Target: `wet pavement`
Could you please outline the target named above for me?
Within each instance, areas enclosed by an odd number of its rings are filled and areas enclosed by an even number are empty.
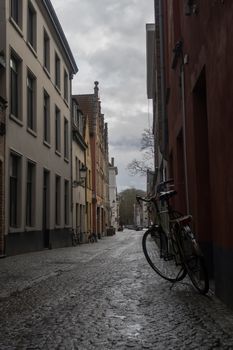
[[[192,287],[188,279],[170,289],[170,283],[163,280],[154,273],[144,258],[141,246],[142,232],[125,230],[112,237],[105,237],[96,243],[67,248],[46,251],[0,259],[0,349],[68,349],[92,350],[134,349],[233,349],[233,313],[228,309],[210,293],[207,297],[199,295]]]

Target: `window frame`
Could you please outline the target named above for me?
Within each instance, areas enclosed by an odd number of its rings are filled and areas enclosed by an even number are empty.
[[[61,112],[59,108],[55,105],[55,151],[61,153]]]
[[[69,122],[67,118],[65,116],[64,118],[64,158],[69,159]]]
[[[20,218],[21,211],[21,207],[20,203],[21,199],[21,174],[22,160],[22,156],[12,151],[10,153],[9,162],[10,160],[9,169],[9,227],[13,228],[17,228],[20,227],[21,221],[21,216]],[[14,166],[12,163],[13,159],[16,161],[15,166],[16,164],[16,168],[14,170]],[[12,194],[12,187],[14,187],[14,194]],[[14,198],[13,203],[12,200],[13,196]]]
[[[27,16],[27,42],[34,51],[37,51],[37,14],[35,9],[31,1],[30,0],[28,1]]]
[[[69,225],[69,181],[65,179],[64,182],[64,225],[67,226]]]
[[[28,68],[27,75],[27,81],[26,79],[27,87],[27,127],[31,130],[35,132],[36,132],[37,127],[36,126],[36,101],[37,93],[36,89],[37,81],[35,76]],[[29,85],[29,80],[30,78],[31,86],[29,86]],[[29,107],[29,103],[30,101],[30,105]],[[30,112],[29,110],[30,108]]]
[[[50,38],[47,32],[44,27],[43,44],[43,62],[44,68],[48,71],[46,72],[50,72]]]
[[[25,210],[26,216],[25,220],[27,228],[28,227],[34,227],[35,225],[35,203],[36,203],[35,199],[36,191],[35,192],[36,186],[36,164],[28,159],[27,164],[26,193],[26,203]],[[29,180],[29,167],[31,170],[31,177]]]
[[[43,95],[43,121],[44,125],[43,126],[43,139],[46,143],[50,144],[51,140],[50,139],[51,135],[50,134],[50,96],[46,90],[44,88]]]
[[[61,224],[61,178],[60,176],[56,174],[55,177],[55,224],[56,226],[60,226]]]
[[[64,99],[68,104],[69,89],[69,83],[68,74],[65,68],[64,70]]]
[[[18,120],[22,120],[21,107],[21,103],[22,83],[22,61],[20,57],[12,50],[11,49],[10,59],[10,63],[9,61],[10,67],[10,115],[17,119]],[[16,85],[13,92],[13,73],[16,81]],[[13,68],[12,60],[16,65],[16,69]],[[14,98],[11,97],[14,95]]]
[[[55,67],[54,65],[55,69],[55,84],[56,88],[60,91],[61,85],[61,60],[58,54],[57,53],[56,51],[55,53]]]
[[[22,29],[22,0],[11,0],[10,3],[10,19],[13,20],[14,24],[16,24],[18,28]]]

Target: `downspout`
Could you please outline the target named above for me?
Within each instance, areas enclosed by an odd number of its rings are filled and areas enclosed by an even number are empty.
[[[183,46],[181,49],[181,63],[180,67],[181,83],[181,87],[182,107],[182,114],[183,134],[183,141],[184,161],[184,167],[185,187],[185,191],[186,209],[188,215],[189,213],[189,203],[188,184],[188,174],[187,155],[187,147],[186,128],[186,115],[185,96],[185,80],[184,65],[184,61]]]
[[[160,63],[161,83],[161,99],[162,119],[162,138],[163,136],[162,143],[162,154],[163,158],[167,159],[164,156],[166,147],[165,142],[165,130],[166,126],[165,121],[166,114],[165,105],[165,75],[164,54],[164,35],[163,14],[163,1],[159,0],[159,28],[160,48]],[[165,176],[164,172],[164,168],[163,171],[163,180],[165,180],[164,176]]]
[[[182,105],[182,114],[183,134],[183,146],[184,158],[185,186],[186,205],[186,209],[188,215],[190,210],[189,206],[189,202],[188,185],[188,181],[187,162],[187,150],[186,131],[186,115],[185,96],[185,79],[184,66],[184,62],[183,49],[181,52],[181,56],[182,62],[180,67],[181,81],[181,85]]]
[[[186,211],[188,215],[190,210],[189,205],[188,182],[187,160],[187,154],[186,123],[186,116],[185,95],[185,78],[184,65],[186,64],[183,52],[183,44],[182,40],[181,40],[177,42],[173,51],[174,54],[172,64],[172,69],[176,69],[177,63],[178,63],[178,59],[181,58],[180,71],[181,92],[182,106],[182,116],[183,138],[183,143],[184,165],[185,187],[185,189]]]

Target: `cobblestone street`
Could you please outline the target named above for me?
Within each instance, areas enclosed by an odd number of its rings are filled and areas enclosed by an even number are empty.
[[[210,293],[207,297],[200,296],[192,287],[187,279],[184,284],[178,284],[170,290],[170,284],[157,276],[149,266],[144,258],[141,246],[142,232],[125,230],[112,237],[104,238],[97,243],[62,249],[50,250],[7,258],[0,260],[0,316],[1,322],[0,349],[78,349],[82,350],[101,349],[219,349],[233,349],[233,314]]]

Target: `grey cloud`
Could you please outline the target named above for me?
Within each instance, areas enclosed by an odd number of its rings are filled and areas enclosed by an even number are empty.
[[[92,93],[94,80],[100,81],[100,96],[102,103],[102,109],[109,126],[110,157],[114,157],[119,169],[118,180],[119,189],[129,186],[145,188],[145,179],[130,177],[125,169],[131,159],[139,156],[140,140],[143,130],[148,127],[148,121],[146,91],[146,65],[145,58],[146,42],[145,23],[153,21],[153,0],[65,0],[51,0],[54,6],[79,68],[79,72],[73,81],[73,93]]]

